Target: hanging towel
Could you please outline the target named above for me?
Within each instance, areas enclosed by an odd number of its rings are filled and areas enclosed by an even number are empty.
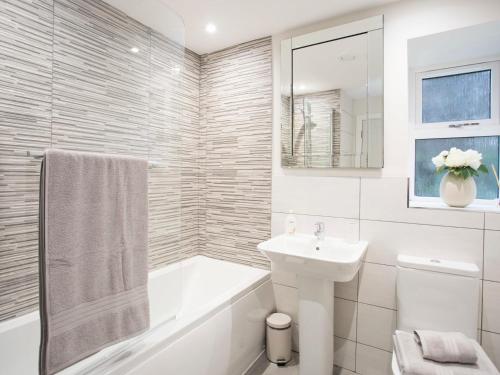
[[[40,349],[40,375],[51,375],[110,345],[134,336],[149,328],[149,307],[147,289],[147,228],[148,218],[147,195],[147,161],[132,158],[83,153],[48,150],[43,159],[40,188],[40,229],[39,252],[41,344]]]
[[[478,359],[476,364],[439,363],[431,360],[423,359],[422,350],[416,341],[413,333],[401,331],[397,330],[393,336],[394,348],[400,370],[402,375],[500,375],[496,368],[483,350],[476,341],[472,341],[477,354]]]
[[[416,341],[422,347],[423,358],[433,360],[439,362],[446,362],[472,364],[477,363],[477,354],[472,340],[460,332],[443,332],[423,330],[414,331]]]

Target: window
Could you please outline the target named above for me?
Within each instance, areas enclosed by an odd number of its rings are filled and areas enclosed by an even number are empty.
[[[472,72],[426,78],[422,79],[422,123],[427,124],[454,121],[482,120],[491,118],[491,70],[482,70],[484,71]]]
[[[439,197],[439,189],[440,181],[442,176],[435,173],[435,168],[431,160],[432,157],[438,154],[443,150],[455,147],[465,150],[470,149],[474,149],[483,154],[483,163],[489,168],[493,164],[498,172],[499,162],[499,137],[491,136],[489,137],[474,137],[452,138],[424,139],[417,139],[415,145],[415,196],[420,197]],[[477,184],[477,198],[484,200],[492,200],[498,198],[498,187],[495,179],[492,173],[487,174],[481,174],[476,178]]]
[[[500,84],[498,78],[499,62],[466,65],[458,67],[447,67],[436,70],[421,70],[414,73],[414,83],[412,88],[415,105],[413,109],[414,125],[412,131],[414,145],[412,163],[413,170],[410,189],[410,200],[415,201],[437,201],[439,196],[439,187],[442,176],[435,173],[435,168],[431,159],[442,151],[455,147],[465,150],[474,149],[482,153],[484,163],[490,171],[487,175],[483,174],[476,178],[478,191],[476,204],[486,205],[496,203],[499,197],[499,189],[491,169],[493,164],[498,172],[500,165],[500,147],[499,96]]]

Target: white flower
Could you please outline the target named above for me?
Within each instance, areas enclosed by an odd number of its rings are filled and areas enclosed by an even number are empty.
[[[436,168],[439,168],[444,166],[445,164],[445,158],[440,154],[432,158],[432,161]]]
[[[447,157],[446,156],[445,165],[449,168],[454,168],[466,166],[466,156],[465,152],[460,149],[454,147],[452,148],[451,148]]]
[[[432,159],[433,164],[437,167],[435,168],[440,168],[444,166],[445,165],[446,157],[448,156],[449,152],[445,150],[446,151],[443,151],[438,155],[433,158]]]
[[[465,161],[466,165],[474,169],[474,170],[478,170],[482,163],[482,154],[474,150],[468,149],[470,150],[468,150],[464,152],[465,156]]]
[[[470,149],[464,152],[460,149],[454,147],[447,151],[443,151],[432,159],[433,164],[435,165],[438,170],[444,167],[451,169],[452,168],[465,168],[469,167],[477,170],[481,167],[482,163],[482,154],[477,151]]]

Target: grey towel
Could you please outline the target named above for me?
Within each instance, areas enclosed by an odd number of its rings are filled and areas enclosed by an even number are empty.
[[[396,331],[393,337],[394,343],[394,347],[400,370],[403,375],[499,375],[499,373],[491,361],[484,352],[477,342],[473,341],[473,343],[478,359],[476,364],[439,363],[429,360],[423,358],[422,349],[415,340],[413,333],[401,331]]]
[[[414,332],[417,343],[422,347],[423,358],[439,362],[463,363],[468,364],[473,364],[477,362],[477,355],[472,340],[460,332],[443,332],[423,330],[416,330]]]
[[[40,312],[41,318],[40,375],[49,375],[57,372],[109,345],[136,335],[149,328],[149,307],[147,289],[147,227],[148,219],[147,196],[147,161],[131,158],[48,150],[42,163],[40,194]]]

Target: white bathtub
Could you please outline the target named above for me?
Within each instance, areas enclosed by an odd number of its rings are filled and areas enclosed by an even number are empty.
[[[149,288],[151,315],[151,329],[140,336],[108,348],[60,372],[60,375],[92,374],[107,375],[162,375],[171,374],[194,375],[241,375],[260,354],[263,349],[265,333],[265,317],[275,308],[269,271],[199,256],[181,262],[170,265],[150,273]],[[39,322],[38,311],[0,323],[0,373],[7,375],[37,375],[39,336]]]

